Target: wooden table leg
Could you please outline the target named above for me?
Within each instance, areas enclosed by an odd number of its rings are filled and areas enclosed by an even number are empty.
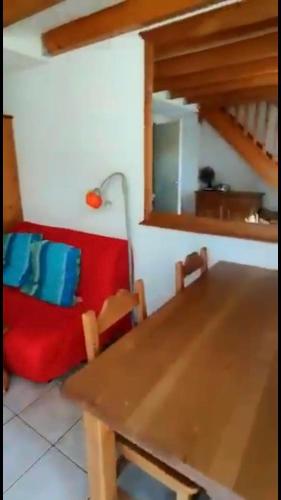
[[[84,420],[86,444],[89,488],[90,492],[90,500],[117,500],[116,456],[115,435],[109,428],[95,417],[89,412],[85,410],[83,416]]]

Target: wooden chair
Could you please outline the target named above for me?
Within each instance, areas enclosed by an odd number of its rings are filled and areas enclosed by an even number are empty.
[[[201,271],[201,275],[207,271],[208,267],[208,261],[207,248],[202,246],[199,253],[195,252],[192,253],[187,256],[184,262],[180,261],[176,263],[175,269],[176,281],[176,293],[177,293],[184,289],[184,281],[185,277],[192,274],[196,271]]]
[[[135,283],[135,293],[132,293],[127,290],[121,290],[116,293],[116,295],[109,297],[104,303],[100,313],[97,317],[94,311],[88,311],[82,315],[82,319],[87,357],[88,362],[94,359],[100,352],[100,335],[109,328],[135,309],[137,322],[139,323],[147,317],[146,303],[145,298],[144,285],[142,280],[137,280]]]
[[[132,311],[136,310],[138,323],[146,319],[147,315],[145,298],[144,285],[142,279],[135,282],[135,294],[125,290],[121,290],[114,296],[109,297],[105,302],[99,315],[97,317],[94,311],[89,311],[82,315],[83,324],[87,356],[89,363],[100,354],[100,344],[99,339],[101,334],[118,321]],[[117,435],[116,438],[116,445],[119,458],[117,462],[117,475],[120,474],[128,462],[131,462],[172,490],[176,492],[177,496],[177,500],[189,500],[193,495],[198,493],[199,488],[184,477],[171,470],[164,464],[159,461],[123,438]],[[87,412],[84,416],[85,427],[87,428]],[[88,448],[88,456],[91,456],[91,450]],[[91,447],[91,443],[87,443],[87,447]]]

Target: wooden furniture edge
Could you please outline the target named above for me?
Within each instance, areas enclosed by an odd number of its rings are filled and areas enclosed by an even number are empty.
[[[145,58],[145,71],[144,94],[144,217],[147,218],[152,210],[152,198],[153,168],[153,125],[152,106],[152,102],[154,79],[154,49],[153,44],[145,40],[144,42]]]
[[[3,146],[2,150],[3,168],[2,178],[3,186],[3,231],[7,232],[12,229],[15,224],[23,220],[22,202],[21,197],[19,176],[17,156],[14,129],[14,116],[3,114],[3,126],[2,130],[3,134]]]
[[[192,483],[189,479],[175,471],[170,467],[132,443],[121,436],[117,434],[116,437],[117,448],[127,461],[133,463],[138,467],[173,491],[185,495],[186,500],[199,492],[199,487],[194,483]]]
[[[262,241],[270,243],[278,243],[278,224],[271,224],[267,225],[257,224],[252,224],[243,222],[235,221],[218,220],[206,217],[199,217],[192,214],[180,214],[151,212],[139,225],[143,225],[168,229],[197,233],[210,234],[214,235]]]

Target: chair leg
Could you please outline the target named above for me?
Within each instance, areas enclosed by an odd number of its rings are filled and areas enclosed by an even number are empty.
[[[184,289],[184,278],[183,263],[180,261],[176,263],[175,268],[175,284],[176,294],[180,292],[180,291]]]
[[[3,391],[6,392],[8,391],[10,382],[9,381],[9,376],[6,370],[4,368],[3,373]]]
[[[93,360],[99,353],[100,348],[98,328],[96,315],[92,310],[82,314],[82,320],[84,335],[86,352],[87,354],[87,361],[89,362]]]
[[[116,464],[116,458],[115,435],[111,430],[88,411],[84,411],[84,420],[87,456],[87,462],[90,500],[117,500]]]
[[[194,496],[193,494],[191,495],[187,494],[183,492],[178,492],[176,495],[176,500],[193,500],[191,499],[195,497]]]
[[[120,455],[117,460],[117,477],[119,477],[122,473],[124,469],[125,469],[129,462],[121,455]]]

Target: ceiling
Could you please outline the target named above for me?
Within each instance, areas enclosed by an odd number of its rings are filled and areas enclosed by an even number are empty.
[[[197,103],[205,107],[227,107],[253,101],[276,102],[278,90],[278,7],[276,0],[243,0],[245,1],[221,9],[141,33],[147,43],[152,47],[153,85],[154,92],[168,92],[172,98],[183,98],[189,103]]]
[[[35,32],[40,34],[51,29],[69,22],[75,19],[94,13],[123,2],[125,0],[60,0],[53,5],[31,16],[29,16],[24,19],[12,24],[4,29],[14,29],[18,23]],[[18,2],[14,0],[6,0],[7,7],[13,3],[17,4]],[[49,5],[51,2],[47,2]],[[16,17],[15,15],[10,17]]]
[[[41,46],[41,52],[52,56],[117,36],[131,31],[135,31],[145,27],[167,22],[178,17],[191,16],[210,9],[221,8],[226,4],[244,1],[245,0],[151,0],[24,0],[3,0],[3,19],[5,36],[20,37],[39,37]]]
[[[30,3],[30,8],[40,4],[49,5],[53,4],[52,6],[3,28],[3,66],[6,73],[25,70],[40,64],[48,62],[49,59],[43,47],[41,39],[41,34],[55,27],[69,22],[75,19],[100,11],[121,3],[125,0],[65,0],[57,2],[49,0],[37,1],[34,0],[30,2],[26,1],[25,6]],[[24,0],[4,0],[4,12],[7,8],[7,19],[10,20],[23,15],[22,6]]]
[[[9,0],[4,0],[3,7],[4,28],[3,33],[4,65],[5,72],[16,71],[30,68],[37,64],[50,62],[50,58],[59,47],[67,50],[116,35],[120,32],[135,30],[138,25],[145,25],[162,18],[164,25],[174,15],[181,12],[183,17],[192,15],[200,11],[206,11],[221,7],[225,4],[242,1],[240,0],[166,0],[162,3],[154,3],[147,0]],[[50,44],[46,43],[46,35],[49,42],[54,43],[54,51],[50,50]]]
[[[44,64],[45,60],[39,60],[36,58],[31,57],[24,54],[21,54],[15,51],[8,49],[3,49],[3,70],[4,74],[13,72],[20,71],[37,66],[41,64]]]

